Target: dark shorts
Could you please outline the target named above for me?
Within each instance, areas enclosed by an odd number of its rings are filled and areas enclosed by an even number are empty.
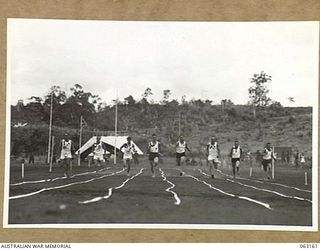
[[[240,158],[232,158],[231,160],[233,168],[234,167],[236,166],[236,162],[240,162]]]
[[[262,164],[265,172],[266,170],[267,172],[268,165],[272,163],[272,160],[270,159],[264,159],[263,161],[262,159]]]
[[[176,159],[180,159],[181,157],[185,157],[185,155],[186,157],[185,152],[181,153],[176,153]]]
[[[238,160],[240,163],[240,158],[232,158],[231,161],[234,165]]]
[[[159,153],[155,153],[151,152],[149,154],[149,160],[152,161],[156,158],[159,157]]]

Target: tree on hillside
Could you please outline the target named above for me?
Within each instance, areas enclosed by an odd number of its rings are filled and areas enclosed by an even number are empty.
[[[53,102],[54,104],[58,104],[62,105],[66,101],[67,97],[65,91],[61,90],[60,86],[56,85],[55,85],[51,87],[44,99],[44,102],[51,102],[51,94],[53,94]]]
[[[71,96],[67,98],[67,102],[62,107],[68,111],[66,115],[70,117],[69,118],[68,120],[70,125],[77,126],[79,123],[80,116],[82,116],[87,120],[89,120],[96,111],[96,105],[100,99],[98,95],[94,95],[90,92],[86,92],[81,85],[77,84],[75,84],[70,90],[73,92]]]
[[[44,98],[43,105],[43,120],[45,121],[49,121],[50,114],[51,98],[52,95],[52,103],[53,107],[52,111],[53,115],[53,121],[58,125],[65,125],[63,114],[64,111],[61,109],[62,105],[66,102],[67,98],[65,91],[61,90],[60,86],[56,85],[55,85],[50,88],[48,92]]]
[[[163,103],[168,103],[169,98],[171,94],[171,91],[168,89],[164,90],[163,91]]]
[[[265,107],[269,105],[271,101],[271,99],[267,96],[269,92],[269,90],[266,83],[270,83],[272,80],[271,76],[266,74],[263,70],[259,75],[255,73],[251,79],[250,80],[253,84],[249,89],[249,96],[251,103],[253,107],[253,114],[255,119],[255,113],[256,107]]]
[[[227,101],[227,99],[223,99],[222,101],[221,99],[221,106],[222,112],[223,122],[225,119],[225,109]]]
[[[42,104],[43,100],[41,97],[37,97],[33,96],[28,99],[32,100],[25,106],[25,108],[24,112],[28,119],[28,121],[39,122],[43,120],[44,110],[44,109]]]
[[[130,106],[135,104],[136,102],[132,95],[127,96],[129,97],[124,98],[126,104],[130,105]]]
[[[147,99],[152,95],[153,95],[151,88],[148,87],[144,92],[142,95],[143,99],[149,100]]]
[[[24,107],[24,103],[22,99],[19,99],[16,106],[17,106],[17,110],[18,112],[22,111],[22,110]]]
[[[43,101],[44,100],[40,97],[32,96],[28,99],[32,101],[30,102],[39,103],[41,104]]]
[[[149,106],[148,98],[152,95],[153,95],[151,88],[147,88],[142,95],[142,99],[140,100],[140,104],[142,104],[143,110],[143,114],[146,115],[148,110],[148,104]]]
[[[252,84],[254,85],[249,88],[249,95],[250,99],[253,104],[253,105],[262,107],[267,106],[270,104],[271,100],[267,95],[269,92],[269,90],[266,84],[271,82],[272,81],[271,76],[262,71],[260,74],[254,74],[252,78],[250,79]]]
[[[186,95],[183,95],[181,98],[181,103],[182,105],[186,105],[187,104]]]

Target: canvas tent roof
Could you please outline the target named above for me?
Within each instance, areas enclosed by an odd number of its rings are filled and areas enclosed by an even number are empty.
[[[114,148],[114,144],[118,150],[119,150],[122,145],[127,142],[127,136],[117,136],[115,139],[115,136],[101,136],[101,141],[107,145],[107,149],[106,154],[111,153],[108,151],[112,151],[112,148]],[[76,154],[78,154],[80,150],[80,155],[81,155],[86,152],[87,152],[86,156],[87,155],[89,154],[88,149],[90,149],[96,141],[97,136],[94,136],[88,140],[80,149],[76,151]],[[139,147],[132,141],[132,142],[134,145],[136,150],[139,155],[143,155],[143,153]]]

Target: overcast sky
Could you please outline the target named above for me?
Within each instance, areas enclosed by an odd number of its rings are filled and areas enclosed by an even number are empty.
[[[148,86],[154,94],[153,99],[157,101],[162,98],[164,89],[171,89],[172,97],[181,100],[181,96],[186,95],[187,99],[195,98],[210,99],[217,103],[222,99],[230,99],[237,104],[245,104],[249,99],[250,76],[263,70],[274,78],[269,85],[271,98],[280,102],[286,106],[312,106],[317,94],[318,70],[319,22],[168,22],[83,21],[18,19],[10,19],[8,23],[8,73],[11,90],[11,103],[15,104],[19,98],[25,100],[31,96],[44,96],[52,85],[60,85],[66,92],[75,84],[81,84],[84,89],[100,96],[105,102],[110,103],[115,97],[117,90],[120,100],[129,95],[139,98]],[[294,97],[296,101],[293,105],[289,103],[287,97]]]

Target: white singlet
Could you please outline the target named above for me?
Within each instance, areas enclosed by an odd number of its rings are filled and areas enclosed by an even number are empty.
[[[122,148],[122,152],[124,153],[123,158],[124,159],[132,159],[133,155],[133,154],[135,151],[134,143],[133,145],[131,142],[131,145],[128,145],[128,143],[125,144],[126,146]]]
[[[63,159],[68,158],[72,158],[71,147],[71,142],[72,144],[71,140],[66,141],[66,140],[63,139],[61,143],[62,143],[61,156],[60,158]]]
[[[104,161],[104,156],[103,158],[104,152],[103,146],[101,140],[99,143],[94,145],[94,158],[95,160],[99,160]]]
[[[232,158],[240,158],[241,154],[241,150],[239,145],[237,148],[236,148],[234,145],[232,148]]]
[[[150,148],[151,149],[149,149],[151,153],[159,153],[159,143],[157,140],[155,144],[153,144],[152,140],[149,144]]]
[[[263,159],[266,160],[270,160],[272,157],[272,153],[273,155],[272,149],[268,150],[269,149],[265,148],[264,151]]]
[[[218,146],[216,141],[214,144],[211,144],[211,141],[208,145],[208,160],[212,160],[217,159],[218,155]]]
[[[179,140],[176,145],[176,153],[185,153],[186,149],[186,143],[184,140],[182,144]]]

